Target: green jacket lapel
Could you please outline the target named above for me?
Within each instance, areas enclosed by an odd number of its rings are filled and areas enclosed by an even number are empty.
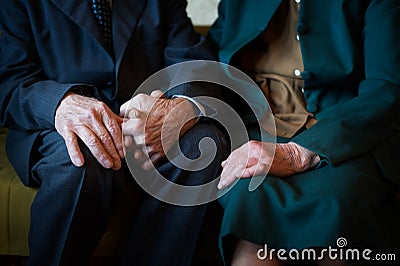
[[[261,33],[267,26],[273,15],[276,11],[282,0],[268,0],[272,3],[268,4],[271,8],[265,8],[266,4],[262,1],[249,1],[235,0],[233,1],[227,1],[226,13],[224,15],[224,22],[230,27],[225,27],[226,31],[223,34],[221,41],[223,49],[220,51],[221,61],[228,63],[233,55],[242,47]],[[239,1],[239,4],[234,2]],[[241,8],[237,8],[239,5]]]

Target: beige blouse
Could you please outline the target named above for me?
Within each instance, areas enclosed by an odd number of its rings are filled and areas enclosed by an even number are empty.
[[[253,77],[262,90],[268,101],[275,118],[276,130],[277,136],[290,138],[294,136],[303,127],[309,128],[317,122],[312,113],[308,112],[306,108],[306,102],[303,93],[303,81],[300,74],[304,70],[300,47],[299,36],[296,31],[300,6],[300,0],[287,0],[283,1],[264,32],[254,40],[239,51],[233,60],[242,69]]]

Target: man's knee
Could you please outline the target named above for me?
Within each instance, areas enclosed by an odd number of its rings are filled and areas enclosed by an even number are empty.
[[[180,143],[181,150],[184,155],[189,158],[192,159],[198,158],[200,156],[209,155],[213,155],[215,161],[220,161],[224,159],[229,155],[229,144],[221,130],[213,124],[209,123],[198,123],[192,128],[181,138]]]
[[[70,184],[75,183],[82,184],[84,178],[88,182],[97,182],[101,180],[101,177],[109,176],[113,174],[113,171],[102,167],[97,161],[88,148],[79,140],[79,147],[85,159],[85,163],[82,167],[78,167],[73,164],[68,153],[64,140],[55,130],[41,136],[40,147],[38,147],[39,158],[33,166],[32,169],[32,175],[36,182],[40,183],[45,182],[52,182],[57,181],[60,183],[66,182]]]

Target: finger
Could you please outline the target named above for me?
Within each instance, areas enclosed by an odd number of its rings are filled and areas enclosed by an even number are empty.
[[[163,147],[161,143],[154,141],[149,141],[149,140],[146,136],[145,141],[146,141],[143,151],[144,149],[150,158],[155,154],[158,153],[164,153]]]
[[[137,160],[139,160],[143,158],[143,152],[139,149],[135,151],[134,154],[134,158]]]
[[[222,170],[220,177],[219,184],[218,182],[217,188],[220,190],[225,189],[229,182],[229,175],[227,174],[229,166],[229,162],[225,162],[225,163]]]
[[[148,171],[152,169],[153,168],[153,164],[150,159],[145,159],[147,160],[144,160],[141,166],[144,171]]]
[[[128,110],[128,108],[131,102],[131,100],[128,101],[121,105],[120,110],[120,112],[119,116],[121,117],[125,117],[126,114]]]
[[[117,115],[110,110],[111,113],[114,120],[120,125],[124,122],[124,118]]]
[[[133,144],[129,149],[129,156],[135,160],[136,161],[141,161],[145,159],[146,159],[143,153],[142,148],[143,147],[139,146]]]
[[[111,137],[114,144],[116,150],[119,155],[118,159],[123,158],[124,158],[124,149],[123,142],[122,129],[121,122],[122,124],[122,119],[117,116],[110,110],[108,111],[112,114],[106,114],[103,118],[103,122],[108,132]]]
[[[125,117],[128,116],[129,111],[133,108],[136,108],[138,106],[140,106],[140,99],[146,94],[139,94],[137,95],[128,101],[123,104],[120,108],[120,112],[119,116],[121,117]]]
[[[126,117],[131,118],[141,118],[145,116],[145,113],[140,111],[139,109],[133,107],[132,106],[128,112],[128,116]]]
[[[228,175],[222,176],[221,174],[221,178],[217,186],[218,189],[221,190],[225,189],[226,188],[232,184],[237,178],[231,175],[226,176]]]
[[[65,133],[64,138],[66,145],[71,161],[75,166],[80,167],[84,165],[84,157],[80,150],[78,143],[77,137],[76,136],[73,132],[69,131],[68,131],[66,132]]]
[[[122,134],[127,135],[133,136],[139,134],[143,134],[145,129],[144,120],[137,118],[133,118],[125,121],[122,125]]]
[[[224,168],[227,163],[227,160],[226,160],[222,162],[221,164],[222,168],[223,166]]]
[[[130,148],[133,143],[133,138],[130,136],[125,135],[124,137],[123,135],[124,147],[124,158],[126,158],[127,154],[128,153],[127,148]]]
[[[102,144],[95,133],[85,127],[82,127],[78,129],[76,133],[81,139],[88,148],[92,154],[101,165],[105,168],[109,169],[113,167],[113,162],[111,158],[107,152],[105,150]]]
[[[130,119],[124,122],[122,128],[122,133],[126,136],[131,136],[136,144],[140,146],[145,144],[144,143],[145,138],[144,135],[145,129],[144,124],[144,120],[135,118],[134,119]]]
[[[247,178],[252,177],[258,174],[257,173],[258,164],[255,165],[253,165],[245,169],[244,170],[244,171],[241,177],[243,178]]]
[[[152,155],[142,162],[142,169],[146,171],[148,171],[155,167],[156,163],[162,158],[163,158],[163,154],[159,153],[157,153]]]
[[[136,145],[140,146],[144,146],[145,144],[145,139],[144,135],[140,134],[141,135],[137,134],[139,135],[134,135],[134,137],[133,138],[136,144]]]
[[[239,178],[241,177],[244,171],[244,165],[240,163],[236,163],[229,162],[231,163],[226,164],[221,174],[221,178],[217,186],[217,188],[221,190],[224,189],[229,186]]]
[[[153,165],[157,165],[156,164],[160,159],[164,157],[164,154],[162,153],[155,153],[151,155],[150,158],[151,161]]]
[[[135,144],[135,143],[132,136],[124,136],[124,143],[129,142],[125,149],[125,154],[126,154],[125,158],[130,159],[132,158],[133,159],[136,161],[141,161],[143,156],[142,147]]]
[[[122,142],[122,134],[120,126],[117,122],[119,118],[108,108],[108,106],[101,102],[96,104],[95,109],[90,109],[89,113],[90,121],[85,125],[96,135],[96,139],[100,141],[103,148],[113,163],[113,169],[121,167],[121,156],[124,157],[124,152]]]
[[[121,160],[120,162],[121,156],[120,151],[117,151],[117,145],[121,150],[123,158],[122,134],[117,123],[106,114],[103,115],[100,121],[98,117],[94,117],[90,126],[91,129],[96,135],[101,144],[100,144],[111,160],[113,164],[112,168],[115,169],[115,168],[119,169],[121,165]]]
[[[164,94],[161,90],[155,90],[151,92],[150,96],[157,98],[161,98],[165,95]]]
[[[141,153],[141,168],[146,171],[148,171],[153,167],[153,163],[152,163],[150,158],[146,150],[146,148],[147,147],[143,146],[137,151]]]
[[[124,143],[125,147],[130,147],[133,143],[133,137],[129,135],[124,135]]]

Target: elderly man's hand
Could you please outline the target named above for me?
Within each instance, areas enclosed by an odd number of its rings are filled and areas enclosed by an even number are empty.
[[[307,170],[308,169],[317,165],[320,160],[318,155],[293,142],[276,144],[266,142],[254,141],[250,141],[233,151],[229,157],[222,164],[223,169],[218,187],[219,189],[223,189],[229,186],[238,178],[246,178],[259,175],[264,175],[268,174],[278,177],[287,177]],[[276,149],[274,154],[274,144]]]
[[[170,99],[164,99],[162,91],[156,90],[149,95],[143,94],[139,94],[121,106],[121,110],[120,115],[126,117],[122,128],[124,136],[124,141],[126,146],[134,145],[135,150],[134,155],[135,159],[141,160],[143,170],[148,170],[159,160],[164,157],[170,148],[178,141],[181,136],[195,124],[195,115],[192,103],[185,99],[180,98]]]
[[[57,108],[55,118],[55,127],[58,133],[64,138],[68,151],[70,157],[73,164],[79,167],[84,164],[84,157],[78,145],[78,137],[81,139],[101,165],[106,168],[111,168],[116,170],[121,167],[121,160],[124,156],[121,127],[123,119],[111,111],[104,103],[92,98],[82,96],[69,92],[65,96]]]

